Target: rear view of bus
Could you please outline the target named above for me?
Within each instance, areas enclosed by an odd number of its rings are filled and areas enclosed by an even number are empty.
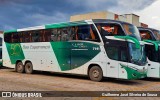
[[[130,24],[122,22],[111,20],[100,20],[97,19],[93,20],[87,20],[75,22],[71,22],[51,24],[46,25],[15,30],[7,31],[4,34],[3,57],[3,65],[11,68],[15,68],[17,72],[22,73],[24,72],[29,74],[33,73],[33,70],[50,71],[65,73],[68,73],[84,75],[88,75],[91,80],[96,81],[101,81],[103,77],[108,77],[124,79],[137,79],[142,78],[146,76],[146,72],[147,70],[145,66],[146,64],[146,58],[144,50],[144,45],[139,42],[140,39],[139,32],[136,27]]]
[[[142,40],[145,41],[146,46],[145,44],[146,49],[145,49],[147,57],[149,58],[147,60],[148,62],[147,68],[148,67],[147,77],[160,78],[160,31],[156,30],[157,29],[145,28],[140,27],[137,29],[139,29],[141,36]]]

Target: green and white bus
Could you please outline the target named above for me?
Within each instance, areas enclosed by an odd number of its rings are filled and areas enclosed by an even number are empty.
[[[2,35],[0,31],[0,67],[2,67],[2,46],[3,34]]]
[[[148,63],[147,67],[148,67],[147,77],[160,78],[160,31],[159,31],[155,29],[149,28],[144,28],[140,27],[137,29],[139,29],[141,36],[142,40],[144,40],[146,45],[145,46],[146,48],[145,49]]]
[[[144,50],[144,44],[139,42],[140,38],[138,29],[131,24],[119,21],[111,20],[97,19],[92,20],[88,20],[73,22],[50,24],[42,26],[32,27],[14,30],[5,31],[4,34],[3,57],[3,65],[11,68],[15,68],[17,72],[24,73],[22,72],[29,73],[33,73],[33,70],[48,71],[52,71],[56,72],[77,74],[84,75],[88,75],[91,80],[96,81],[101,81],[103,77],[108,77],[124,79],[137,79],[141,78],[146,77],[146,70],[147,72],[146,63],[146,58]]]

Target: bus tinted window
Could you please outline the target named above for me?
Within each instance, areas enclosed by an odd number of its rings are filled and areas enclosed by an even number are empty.
[[[2,48],[0,48],[0,59],[2,59]]]
[[[94,26],[92,25],[83,25],[81,26],[76,26],[68,27],[53,29],[36,30],[20,32],[16,33],[11,33],[5,34],[4,39],[5,37],[5,42],[14,43],[20,43],[37,42],[50,42],[63,41],[76,40],[80,40],[91,41],[100,42],[100,39],[96,30]]]
[[[109,58],[114,60],[118,60],[118,47],[110,47],[108,46],[106,51]]]
[[[2,46],[2,38],[0,38],[0,46]]]
[[[157,40],[160,41],[160,31],[153,31],[154,34]]]
[[[41,38],[40,31],[32,31],[31,34],[31,42],[42,42],[40,40]]]
[[[144,30],[140,30],[141,39],[144,40],[152,40],[151,33],[150,31]]]
[[[123,24],[124,29],[126,34],[127,35],[137,38],[138,40],[142,40],[141,39],[139,31],[136,26],[135,26],[131,24]]]
[[[121,47],[120,50],[120,60],[126,62],[128,61],[127,52],[127,48],[125,47]]]
[[[107,46],[107,51],[106,49],[107,54],[110,59],[120,61],[127,62],[128,60],[127,48],[125,47],[121,47],[111,46]]]
[[[101,24],[96,24],[97,27],[100,33],[105,36],[116,36],[114,35],[124,36],[125,34],[120,25],[113,23],[114,24],[110,23],[109,24],[107,23],[99,23]]]
[[[146,54],[147,56],[150,61],[157,62],[159,61],[159,52],[155,51],[155,47],[153,46],[146,46],[146,50],[145,48]]]
[[[92,25],[82,25],[84,26],[79,26],[75,27],[75,32],[74,39],[77,40],[82,40],[91,41],[100,42],[100,39],[96,30],[94,26]]]

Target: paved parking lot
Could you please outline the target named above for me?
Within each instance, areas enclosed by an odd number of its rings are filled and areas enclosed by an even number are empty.
[[[0,69],[0,91],[160,91],[160,79],[150,79],[152,78],[137,80],[125,80],[115,79],[105,78],[103,82],[96,82],[90,81],[87,77],[81,76],[72,75],[60,74],[48,72],[39,72],[41,71],[36,72],[33,74],[23,74],[17,73],[13,70],[15,69],[6,69],[2,68],[4,69]],[[103,97],[97,97],[95,98],[82,98],[88,100],[103,100],[107,98]],[[62,100],[65,100],[63,99],[70,100],[68,99],[74,100],[78,100],[74,98],[56,98]],[[109,97],[106,99],[111,100],[114,98]],[[155,98],[146,98],[149,99],[159,99],[154,97]],[[139,98],[135,97],[137,98],[135,98],[131,100],[136,100]],[[122,98],[123,100],[128,98]]]

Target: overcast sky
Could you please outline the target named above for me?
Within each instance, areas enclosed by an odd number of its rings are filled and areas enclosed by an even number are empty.
[[[81,14],[90,12],[101,11],[110,11],[118,14],[133,13],[137,14],[141,16],[140,21],[149,24],[149,26],[155,28],[160,29],[160,15],[159,10],[160,6],[160,0],[0,0],[0,30],[7,30],[20,28],[46,24],[58,22],[62,22],[69,21],[70,16],[76,14]]]

